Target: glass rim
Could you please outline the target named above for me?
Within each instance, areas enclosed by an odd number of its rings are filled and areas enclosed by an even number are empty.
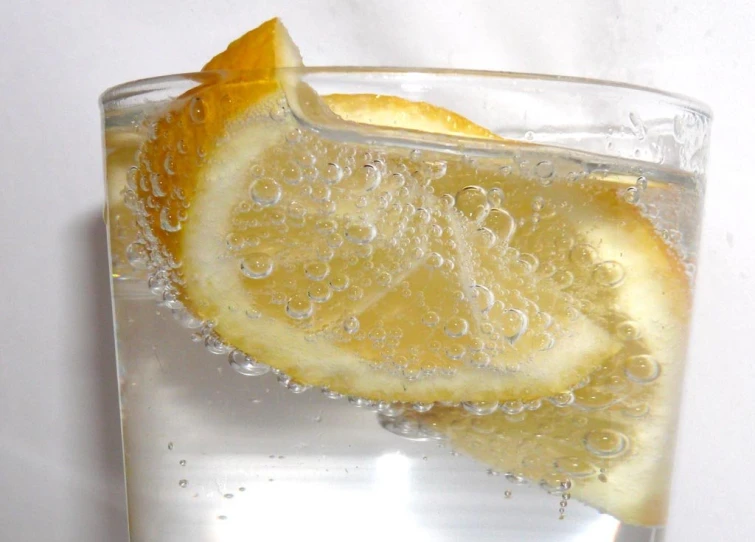
[[[319,66],[315,67],[281,67],[265,69],[239,70],[218,70],[169,74],[132,80],[109,87],[100,94],[98,101],[104,106],[114,101],[148,92],[145,87],[163,86],[174,81],[196,80],[200,83],[204,80],[216,80],[230,77],[274,72],[311,74],[365,74],[403,76],[420,75],[424,76],[467,77],[477,77],[493,79],[516,80],[585,85],[598,88],[602,87],[655,96],[673,101],[676,106],[693,111],[711,120],[713,116],[710,106],[702,101],[687,95],[646,86],[610,80],[549,74],[503,71],[446,68],[377,67],[355,66]]]

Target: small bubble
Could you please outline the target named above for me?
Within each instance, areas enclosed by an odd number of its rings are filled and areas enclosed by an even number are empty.
[[[263,279],[269,277],[273,271],[274,263],[272,257],[265,253],[255,253],[249,255],[241,261],[240,266],[241,273],[248,278],[253,279]]]
[[[605,261],[595,266],[593,273],[593,277],[596,282],[601,285],[611,287],[618,286],[624,280],[625,274],[624,267],[619,262],[613,261]]]
[[[422,323],[429,327],[433,327],[437,325],[440,321],[440,317],[437,312],[431,311],[427,311],[422,317]]]
[[[436,161],[431,161],[423,163],[423,171],[428,178],[432,180],[436,180],[440,179],[446,175],[447,169],[447,165],[446,161],[440,160]]]
[[[187,462],[186,460],[180,460],[179,463],[180,466],[186,466]]]
[[[179,481],[178,484],[181,488],[186,488],[188,485],[188,480],[184,479],[183,479]]]
[[[239,350],[233,350],[229,355],[229,364],[236,372],[245,376],[260,376],[269,372],[270,368],[268,365],[261,363]]]
[[[509,490],[505,490],[504,492],[504,496],[507,500],[508,499],[512,497],[512,492]]]
[[[348,333],[352,335],[358,332],[360,327],[360,322],[356,316],[350,316],[345,319],[343,323],[343,329]]]
[[[570,260],[579,267],[588,268],[596,264],[598,257],[598,253],[590,244],[577,244],[570,250]]]
[[[169,442],[167,447],[169,451],[172,451],[174,448],[174,444],[173,442]]]
[[[544,160],[537,163],[535,167],[535,174],[539,177],[542,184],[549,184],[552,182],[552,178],[554,174],[554,166],[552,162],[548,160]]]
[[[374,225],[367,223],[356,223],[347,227],[345,234],[346,239],[353,243],[360,245],[367,244],[374,240],[377,234],[377,230]]]
[[[499,407],[499,402],[485,402],[481,401],[479,402],[462,402],[462,407],[468,412],[475,415],[479,416],[483,416],[493,414]]]
[[[324,179],[327,184],[333,185],[339,183],[342,179],[344,174],[343,170],[339,164],[333,163],[328,163],[327,167],[325,172]]]
[[[625,341],[631,341],[639,339],[641,336],[639,325],[635,322],[630,320],[628,320],[618,324],[616,329],[617,335]]]
[[[330,280],[330,285],[333,290],[337,292],[344,291],[349,287],[350,281],[349,276],[339,273],[331,275]]]
[[[592,464],[577,456],[561,457],[554,462],[554,466],[560,471],[573,477],[580,478],[588,477],[594,475],[597,471],[596,467]],[[566,506],[563,503],[562,506]]]
[[[444,258],[439,253],[435,252],[431,252],[428,256],[426,261],[427,265],[433,268],[440,268],[444,262]]]
[[[600,457],[614,457],[620,455],[628,448],[629,440],[623,433],[610,429],[598,429],[590,431],[586,434],[583,441],[586,449],[591,453]]]
[[[416,411],[421,413],[425,413],[430,411],[433,407],[433,403],[426,403],[416,402],[411,405],[411,408]]]
[[[362,189],[369,192],[374,190],[381,184],[382,176],[380,170],[371,164],[367,164],[357,170],[354,175],[356,176],[360,186]]]
[[[512,416],[520,414],[525,410],[525,406],[523,402],[518,400],[510,400],[502,403],[499,408],[504,413]]]
[[[623,199],[628,203],[633,204],[637,203],[640,199],[640,192],[637,187],[632,186],[625,189],[623,193]]]
[[[515,342],[524,334],[527,329],[528,323],[528,318],[525,312],[516,309],[507,309],[504,313],[501,319],[500,328],[502,333],[511,344]]]
[[[129,244],[126,250],[126,256],[131,266],[135,269],[143,270],[148,268],[149,260],[149,255],[146,246],[140,242],[134,242]]]
[[[496,234],[497,238],[503,243],[508,243],[514,235],[516,228],[516,222],[512,216],[507,211],[497,208],[490,209],[490,211],[484,222],[486,227]]]
[[[551,277],[556,286],[562,289],[568,288],[570,286],[574,283],[574,275],[570,271],[564,270],[557,270]]]
[[[656,380],[660,374],[660,365],[652,356],[646,355],[637,355],[628,358],[624,364],[624,374],[631,380],[640,383],[647,383]]]
[[[279,202],[282,195],[282,190],[280,186],[275,180],[268,178],[264,178],[254,181],[249,188],[249,194],[253,201],[263,207],[273,206]]]
[[[561,494],[572,488],[572,482],[568,475],[558,472],[554,472],[544,476],[540,483],[541,487],[550,493],[555,494]]]
[[[235,496],[234,495],[230,493],[227,493],[222,496],[227,499],[231,499]]]
[[[308,290],[308,294],[309,298],[318,303],[324,303],[330,300],[332,296],[332,292],[330,288],[326,283],[318,282],[310,286]]]
[[[526,479],[523,475],[515,473],[506,473],[505,478],[508,482],[517,485],[523,485],[527,483]]]
[[[639,176],[641,177],[638,177],[635,184],[637,189],[641,191],[647,189],[648,183],[647,179],[643,176]]]
[[[176,232],[180,230],[182,226],[181,221],[177,214],[167,207],[162,207],[160,214],[160,225],[163,230],[167,232]]]
[[[456,195],[456,208],[466,217],[476,222],[481,222],[487,217],[490,211],[490,206],[487,200],[487,192],[483,188],[476,186],[468,186],[460,190]]]
[[[413,149],[415,150],[410,151],[409,156],[410,160],[415,161],[413,162],[418,162],[420,161],[422,156],[422,152],[417,149]]]
[[[560,393],[548,398],[548,401],[555,406],[561,408],[566,407],[574,403],[575,398],[573,393],[569,391]]]
[[[456,338],[462,337],[467,334],[469,328],[469,324],[464,318],[456,317],[451,319],[445,324],[444,329],[445,332],[449,337]]]
[[[524,135],[525,140],[529,141],[533,141],[535,137],[535,135],[533,131],[526,131]]]
[[[202,98],[196,96],[191,99],[189,106],[189,114],[190,118],[193,122],[197,124],[201,124],[205,122],[206,118],[206,110],[205,105]]]
[[[217,519],[222,521],[227,520],[227,516],[223,515],[219,515],[218,517],[217,515]]]
[[[470,299],[474,301],[477,308],[483,314],[491,310],[494,304],[495,300],[494,294],[492,292],[487,286],[476,284],[470,288]]]
[[[466,350],[463,345],[457,344],[452,344],[447,347],[446,351],[446,355],[449,359],[456,360],[462,359],[466,352]]]
[[[288,301],[286,307],[286,313],[292,318],[298,320],[306,319],[312,316],[314,309],[313,305],[308,297],[301,295],[293,295]]]
[[[306,275],[310,280],[317,281],[321,281],[325,279],[328,275],[330,271],[330,268],[328,264],[323,262],[311,262],[304,265],[304,270]]]

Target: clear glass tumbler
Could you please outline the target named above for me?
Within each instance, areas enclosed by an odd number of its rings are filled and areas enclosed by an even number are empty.
[[[658,541],[663,533],[693,290],[710,123],[706,106],[668,93],[606,82],[505,73],[378,69],[303,68],[248,72],[213,72],[171,76],[126,83],[102,95],[107,183],[107,212],[130,531],[133,542],[283,540],[322,536],[330,540],[497,541]]]

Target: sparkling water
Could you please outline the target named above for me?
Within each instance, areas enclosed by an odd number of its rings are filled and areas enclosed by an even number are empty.
[[[108,126],[108,213],[130,530],[133,542],[283,540],[320,536],[329,540],[493,541],[510,540],[604,542],[645,542],[662,540],[662,527],[631,526],[574,498],[571,491],[587,477],[610,484],[612,459],[627,453],[633,442],[618,428],[589,426],[578,435],[591,460],[572,455],[559,458],[541,478],[528,479],[531,465],[501,473],[473,448],[489,446],[491,431],[501,432],[498,440],[509,445],[507,429],[529,418],[559,412],[564,424],[580,425],[584,413],[621,407],[624,418],[648,417],[647,404],[623,402],[620,391],[668,378],[652,355],[641,352],[622,361],[623,374],[606,376],[608,392],[581,393],[587,382],[548,397],[524,397],[508,401],[412,402],[371,400],[299,381],[225,340],[185,306],[170,280],[172,265],[158,262],[133,213],[139,147],[150,134],[142,119],[119,119]],[[303,224],[313,204],[326,209],[336,201],[331,192],[346,182],[355,190],[350,209],[387,209],[402,198],[402,184],[393,188],[392,199],[382,199],[378,188],[387,186],[401,164],[415,162],[428,187],[457,167],[495,167],[502,177],[518,173],[546,191],[553,183],[607,182],[654,224],[658,234],[693,274],[701,189],[693,178],[672,170],[537,147],[512,148],[499,156],[444,155],[442,150],[401,148],[375,149],[365,158],[353,152],[325,164],[321,157],[344,151],[324,140],[317,156],[296,145],[313,136],[298,128],[286,135],[293,159],[272,177],[251,171],[247,207],[239,207],[238,216],[264,211],[272,223]],[[389,225],[358,218],[336,228],[324,216],[318,227],[317,257],[301,267],[309,288],[301,295],[271,295],[269,305],[227,308],[245,314],[251,331],[275,304],[292,324],[303,326],[338,294],[356,304],[365,295],[354,276],[333,272],[331,263],[347,246],[356,259],[369,260],[374,242]],[[474,242],[480,252],[510,241],[527,222],[535,224],[558,212],[546,197],[534,196],[530,215],[514,217],[507,209],[505,188],[463,183],[437,200],[479,226]],[[571,260],[559,268],[523,252],[505,264],[524,273],[544,272],[564,290],[574,284],[573,266],[591,265],[591,282],[598,288],[618,287],[634,269],[617,261],[596,261],[596,248],[554,238]],[[416,323],[438,335],[426,347],[435,355],[486,369],[500,352],[492,347],[474,346],[469,319],[426,308]],[[517,309],[507,304],[498,320],[501,348],[525,343],[546,352],[560,347],[548,313],[528,311],[526,303]],[[421,260],[427,268],[453,273],[455,263],[426,243],[412,243],[413,230],[443,236],[433,211],[413,204],[408,210],[417,229],[404,232],[403,258]],[[236,231],[217,241],[238,258],[238,273],[255,284],[270,280],[281,263]],[[326,340],[384,342],[392,339],[381,326],[367,328],[357,314],[344,314]],[[500,293],[493,284],[476,284],[460,296],[485,314],[494,310]],[[161,209],[159,224],[163,232],[178,232],[193,209],[189,206]],[[617,323],[613,332],[625,342],[638,339],[643,331],[631,319]],[[385,269],[374,276],[375,288],[395,287],[393,275]],[[658,456],[667,462],[673,448],[673,427],[669,427]],[[192,121],[203,123],[206,108],[199,100],[189,108]],[[289,194],[305,185],[310,207],[299,205]],[[154,179],[146,188],[160,198],[164,187]],[[168,154],[162,167],[169,175],[175,163]],[[403,157],[397,163],[380,157],[391,151]],[[423,377],[394,364],[407,379]],[[270,122],[286,122],[286,110],[276,113]],[[668,409],[676,412],[676,393],[670,394]],[[500,369],[515,375],[521,368],[511,365]],[[502,419],[492,430],[485,420]],[[683,342],[687,330],[675,331]],[[531,445],[514,439],[511,446]]]

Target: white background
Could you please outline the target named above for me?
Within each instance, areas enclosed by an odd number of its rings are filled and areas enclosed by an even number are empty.
[[[695,96],[711,105],[715,116],[697,302],[668,541],[752,540],[755,532],[753,508],[755,429],[755,355],[755,188],[752,162],[755,145],[755,5],[749,0],[708,0],[512,1],[352,0],[297,2],[293,0],[70,0],[3,0],[0,9],[0,541],[126,541],[117,394],[101,206],[103,199],[100,122],[96,97],[106,87],[129,79],[198,69],[232,39],[273,15],[281,15],[309,64],[431,66],[539,72],[606,78],[659,87]]]

